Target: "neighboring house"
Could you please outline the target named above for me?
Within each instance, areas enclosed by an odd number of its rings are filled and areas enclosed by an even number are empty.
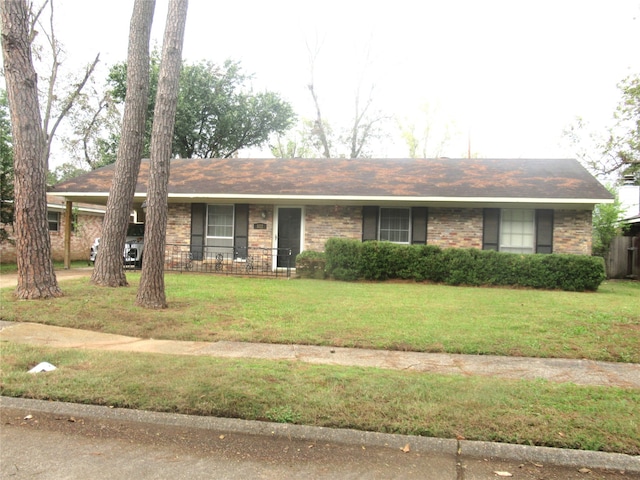
[[[72,212],[72,225],[70,225],[70,260],[87,260],[91,245],[100,234],[105,210],[104,206],[81,203],[76,203]],[[48,194],[47,199],[47,218],[51,241],[52,257],[54,261],[64,261],[64,233],[66,228],[65,217],[65,211],[66,207],[64,198]],[[9,242],[1,242],[0,247],[0,263],[16,263],[16,250],[15,245]],[[13,227],[9,224],[7,229],[11,232]]]
[[[636,235],[640,235],[640,186],[635,184],[635,178],[632,174],[625,177],[623,184],[618,189],[618,195],[622,211],[622,224],[627,226],[627,230],[626,235],[632,236]]]
[[[592,211],[595,204],[613,202],[611,194],[574,159],[435,159],[171,159],[171,174],[168,193],[167,257],[174,246],[185,246],[197,262],[213,248],[242,258],[247,248],[290,249],[294,255],[305,250],[323,251],[326,240],[335,237],[363,240],[382,240],[405,244],[426,244],[450,247],[487,249],[520,253],[550,253],[591,254]],[[113,171],[111,165],[57,185],[54,193],[70,201],[106,204]],[[145,200],[149,167],[148,161],[142,161],[133,207],[139,210]]]

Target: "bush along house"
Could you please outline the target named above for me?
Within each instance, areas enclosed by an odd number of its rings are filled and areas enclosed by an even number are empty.
[[[592,210],[597,203],[613,203],[612,195],[574,159],[242,159],[172,159],[168,193],[168,224],[166,234],[166,268],[246,273],[276,272],[295,267],[295,257],[302,251],[322,251],[329,238],[388,241],[403,244],[426,244],[447,247],[485,249],[526,254],[535,253],[591,254]],[[113,171],[111,165],[57,185],[54,193],[71,202],[106,204]],[[145,159],[141,166],[133,207],[139,210],[145,200],[149,163]]]

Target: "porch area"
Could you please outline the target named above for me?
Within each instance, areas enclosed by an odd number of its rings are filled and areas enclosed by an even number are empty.
[[[168,244],[165,248],[165,271],[177,271],[207,273],[225,275],[272,277],[281,277],[290,278],[292,271],[295,267],[295,258],[292,254],[292,250],[284,248],[261,248],[243,247],[237,248],[226,246],[193,246],[182,244]]]

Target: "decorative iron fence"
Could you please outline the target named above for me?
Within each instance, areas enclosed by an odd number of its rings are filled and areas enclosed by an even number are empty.
[[[189,245],[173,244],[167,244],[165,250],[165,271],[186,271],[230,275],[282,277],[290,278],[294,260],[291,249],[273,248],[259,248],[243,247],[237,248],[229,246],[215,246],[193,247]]]

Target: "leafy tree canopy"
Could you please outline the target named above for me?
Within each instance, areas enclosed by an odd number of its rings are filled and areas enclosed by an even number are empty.
[[[609,251],[612,240],[621,234],[623,230],[619,220],[624,212],[614,187],[608,186],[607,189],[614,195],[615,201],[611,204],[600,204],[596,205],[593,213],[592,250],[593,255],[606,257]]]
[[[635,173],[637,175],[640,170],[640,75],[633,75],[624,79],[618,86],[622,95],[614,115],[615,122],[605,146],[605,151],[612,160],[613,166],[618,168],[622,173],[629,174]]]
[[[589,132],[589,126],[580,118],[564,132],[571,144],[576,148],[578,157],[596,174],[610,180],[627,175],[635,175],[636,181],[640,182],[640,74],[635,74],[624,79],[618,85],[621,96],[613,115],[613,123],[603,132],[593,131]]]
[[[183,62],[173,142],[173,153],[184,158],[225,158],[233,156],[239,149],[264,145],[272,134],[282,134],[287,131],[295,120],[295,115],[291,106],[276,93],[267,91],[255,93],[244,86],[252,77],[242,72],[239,62],[227,60],[221,67],[207,61],[191,64]],[[126,95],[126,63],[119,63],[111,68],[108,79],[112,97],[115,102],[123,103]],[[159,62],[158,52],[154,52],[150,65],[151,70],[149,111],[145,144],[145,157],[149,152],[151,125],[158,82]]]

